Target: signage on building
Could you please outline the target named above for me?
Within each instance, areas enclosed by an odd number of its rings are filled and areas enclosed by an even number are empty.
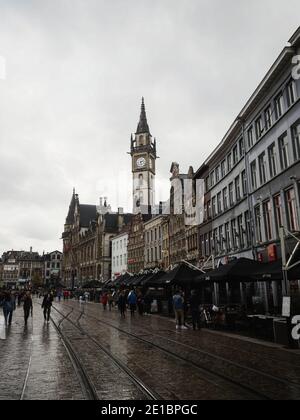
[[[268,248],[268,261],[271,262],[277,261],[277,248],[275,244],[271,245],[269,245]]]
[[[17,271],[18,269],[18,265],[4,265],[4,271]]]
[[[263,260],[263,254],[262,253],[258,253],[258,260],[259,262],[263,262],[264,258]]]

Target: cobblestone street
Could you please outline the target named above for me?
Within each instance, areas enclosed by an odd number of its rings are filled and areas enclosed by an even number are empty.
[[[76,301],[56,302],[52,311],[53,323],[44,323],[40,304],[36,301],[34,307],[33,322],[31,318],[27,329],[23,326],[22,309],[17,309],[11,326],[5,330],[3,316],[0,317],[0,371],[2,379],[0,385],[0,399],[85,399],[89,397],[70,351],[74,353],[94,394],[94,398],[105,400],[121,399],[126,400],[148,399],[185,400],[225,399],[229,400],[246,399],[300,399],[300,352],[285,350],[279,346],[228,334],[205,330],[195,332],[191,330],[176,331],[173,320],[154,315],[141,317],[137,315],[132,319],[128,312],[126,319],[120,319],[117,310],[104,311],[101,305],[90,303],[81,304]]]
[[[84,398],[80,385],[66,351],[56,331],[51,323],[48,324],[44,323],[41,308],[37,303],[34,307],[33,318],[29,320],[27,329],[24,327],[23,314],[22,308],[15,311],[12,325],[5,330],[4,325],[4,318],[0,315],[0,370],[1,374],[0,389],[0,399],[5,400],[15,400],[22,399],[26,400],[39,399],[43,400],[48,399],[82,399]]]

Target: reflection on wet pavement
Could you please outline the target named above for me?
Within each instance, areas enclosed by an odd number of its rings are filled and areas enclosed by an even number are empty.
[[[52,324],[44,323],[42,312],[40,306],[36,304],[34,306],[34,317],[29,319],[28,327],[24,327],[23,312],[23,308],[18,308],[15,313],[12,325],[7,331],[7,339],[0,342],[0,400],[16,400],[20,399],[23,392],[23,399],[37,400],[64,399],[84,399],[83,394],[78,379],[71,362],[61,341]]]
[[[104,352],[102,346],[128,368],[152,391],[160,395],[163,400],[255,399],[266,396],[273,399],[300,399],[300,361],[299,352],[288,352],[275,345],[248,341],[220,333],[207,331],[176,331],[174,321],[156,316],[131,318],[129,314],[123,321],[116,310],[104,312],[99,304],[79,304],[75,301],[54,303],[59,312],[51,311],[54,318],[58,323],[67,315],[70,322],[66,319],[61,324],[63,329],[98,394],[99,399],[106,400],[120,399],[125,400],[146,399],[145,395],[123,368],[114,362],[110,355]],[[41,399],[84,399],[86,396],[81,383],[62,341],[53,325],[44,322],[41,307],[35,302],[34,307],[34,317],[29,319],[28,327],[24,327],[23,312],[22,308],[18,308],[14,314],[12,327],[5,329],[3,316],[0,314],[0,400],[9,399]]]
[[[2,315],[0,315],[0,340],[5,340],[6,338],[6,334],[5,323],[4,316]]]
[[[84,330],[91,334],[138,374],[145,382],[165,398],[174,399],[221,399],[233,399],[247,397],[247,393],[227,382],[212,376],[209,372],[214,372],[245,386],[271,399],[300,399],[300,352],[292,352],[286,351],[278,346],[261,342],[245,340],[241,337],[208,331],[195,332],[190,330],[177,332],[173,321],[159,316],[143,317],[136,316],[132,319],[129,314],[125,320],[121,319],[117,311],[104,311],[100,305],[90,303],[85,306],[85,315],[81,317],[80,324]],[[79,303],[73,301],[56,306],[64,313],[68,313],[72,306],[75,310],[70,317],[74,320],[80,315]],[[193,364],[194,368],[189,364],[176,360],[156,347],[151,346],[151,343],[177,354]],[[198,370],[195,364],[204,368],[205,372]],[[141,342],[138,337],[145,339],[149,344]],[[133,334],[139,337],[129,336],[126,332]],[[70,326],[64,323],[65,328],[70,329]],[[113,326],[122,330],[117,330]]]

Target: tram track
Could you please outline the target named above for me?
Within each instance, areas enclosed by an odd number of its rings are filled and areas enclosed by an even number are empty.
[[[64,316],[57,324],[52,316],[50,318],[53,325],[58,334],[61,339],[62,343],[64,346],[78,378],[84,395],[87,400],[97,400],[99,399],[95,388],[92,381],[82,363],[80,359],[74,350],[72,345],[70,341],[67,337],[63,332],[61,328],[62,322],[66,320],[73,311]]]
[[[90,314],[86,314],[78,309],[74,308],[74,310],[80,313],[79,318],[87,317],[103,325],[111,327],[119,332],[137,340],[143,343],[151,346],[180,361],[188,364],[203,374],[209,374],[226,382],[246,392],[256,399],[270,400],[274,399],[266,394],[236,380],[223,373],[217,372],[213,369],[208,367],[200,362],[196,362],[180,355],[180,354],[161,345],[142,337],[148,336],[157,337],[166,341],[172,342],[172,346],[177,345],[192,349],[194,351],[211,358],[212,356],[216,361],[216,357],[223,363],[229,363],[236,368],[249,370],[255,375],[259,374],[277,381],[282,379],[269,375],[265,374],[259,371],[252,370],[244,366],[232,362],[212,354],[200,350],[200,349],[188,346],[160,335],[149,332],[143,332],[142,336],[125,330],[109,322],[98,318]],[[66,306],[70,305],[64,304]]]
[[[156,333],[153,333],[146,330],[147,334],[145,334],[145,330],[138,335],[123,329],[107,321],[98,318],[93,315],[84,313],[80,316],[86,316],[102,324],[112,328],[135,339],[157,348],[166,353],[181,360],[218,377],[253,394],[258,398],[262,399],[271,400],[276,399],[277,391],[277,387],[284,396],[284,390],[290,390],[300,397],[300,383],[290,380],[237,363],[212,353],[200,349],[171,339]],[[197,361],[188,359],[160,344],[155,343],[145,338],[146,335],[152,336],[170,343],[174,348],[174,344],[183,348],[190,350],[204,358],[206,363],[201,363],[198,358]],[[236,376],[239,380],[234,379],[226,374],[218,372],[210,367],[216,365],[216,360],[221,371],[225,366],[229,367],[229,371],[235,370]],[[245,377],[246,373],[255,379],[260,378],[259,383],[263,389],[263,392],[257,389],[256,384],[252,385],[246,383],[242,383],[238,380],[245,381]],[[81,312],[79,309],[75,308],[75,311]]]
[[[99,349],[120,369],[124,372],[134,385],[140,390],[147,400],[164,400],[159,394],[152,390],[142,381],[136,376],[134,372],[130,369],[118,358],[109,351],[106,347],[101,344],[93,337],[88,333],[80,326],[79,321],[81,317],[78,318],[76,322],[72,321],[69,317],[73,310],[67,316],[60,311],[54,306],[52,307],[57,313],[63,317],[60,321],[60,325],[65,321],[67,321],[75,328],[79,331],[81,335],[88,339]],[[55,325],[59,333],[65,341],[69,350],[70,350],[72,355],[75,354],[76,360],[81,366],[81,370],[85,371],[85,370],[80,360],[76,355],[71,342],[61,328]],[[94,399],[99,399],[96,391],[91,380],[85,372],[84,375],[85,379],[88,379],[88,386],[92,386]],[[51,321],[55,324],[55,322],[52,317]]]

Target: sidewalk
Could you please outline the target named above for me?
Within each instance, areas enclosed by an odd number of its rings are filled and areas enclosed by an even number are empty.
[[[26,399],[35,400],[39,399],[43,400],[58,399],[83,399],[81,388],[71,362],[61,341],[51,322],[50,324],[44,323],[43,314],[40,306],[35,302],[33,310],[33,318],[30,317],[28,321],[28,328],[24,327],[23,312],[23,308],[18,308],[14,313],[12,325],[5,329],[3,315],[0,316],[0,400],[13,400]]]
[[[203,328],[202,333],[222,338],[226,338],[229,340],[238,342],[238,341],[255,345],[265,347],[271,349],[281,350],[281,351],[294,354],[300,356],[300,349],[293,350],[289,349],[282,345],[269,341],[237,333],[233,333],[228,331],[215,330],[207,328]],[[160,327],[165,326],[165,328],[175,329],[175,318],[171,317],[165,316],[155,313],[156,314],[151,314],[151,319],[156,320],[154,319],[161,320]],[[91,302],[87,302],[88,305],[92,305],[99,306],[100,310],[102,307],[99,303]],[[192,325],[188,323],[186,324],[189,328],[187,331],[192,331]],[[157,323],[158,328],[159,327],[159,323]],[[146,319],[150,319],[147,316]]]

